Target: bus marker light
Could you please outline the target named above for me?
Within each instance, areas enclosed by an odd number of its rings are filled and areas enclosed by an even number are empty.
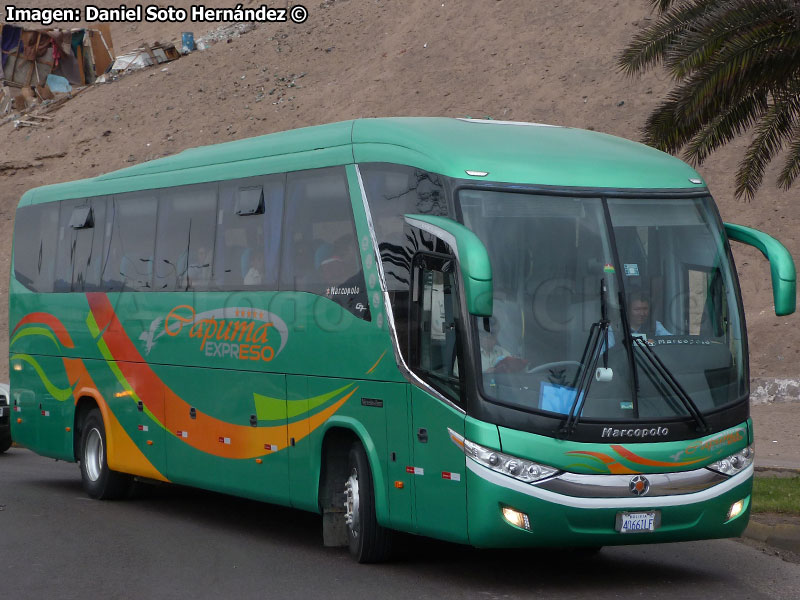
[[[151,440],[147,440],[147,445],[153,446],[151,445],[153,445],[153,441]]]
[[[22,423],[22,419],[21,418],[17,418],[17,423],[20,424]]]
[[[70,432],[71,431],[71,427],[67,427],[65,428],[66,432]]]
[[[503,516],[508,523],[516,527],[530,531],[531,530],[530,521],[528,515],[518,511],[510,507],[503,507],[502,512]]]
[[[255,461],[258,464],[262,464],[263,462],[264,461],[260,458],[256,458]]]
[[[472,170],[465,170],[466,174],[476,177],[486,177],[489,173],[487,172]]]
[[[404,482],[402,481],[395,481],[394,483],[394,487],[398,489],[403,489],[404,487]]]

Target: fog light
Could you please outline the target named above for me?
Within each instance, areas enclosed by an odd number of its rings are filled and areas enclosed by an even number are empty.
[[[729,521],[734,519],[739,516],[742,512],[744,508],[745,504],[743,499],[732,504],[729,510],[727,520]]]
[[[528,515],[509,507],[503,507],[502,512],[503,516],[507,522],[516,527],[530,531],[531,529]]]

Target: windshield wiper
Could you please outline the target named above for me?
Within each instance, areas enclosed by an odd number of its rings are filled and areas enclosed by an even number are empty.
[[[695,420],[698,426],[698,431],[702,433],[709,431],[709,426],[696,404],[675,377],[669,370],[660,358],[647,343],[646,341],[638,337],[633,337],[633,343],[640,348],[654,370],[659,373],[684,406],[687,411]]]
[[[606,299],[607,289],[605,280],[601,279],[600,299],[601,311],[601,320],[592,324],[584,351],[581,360],[581,364],[585,365],[576,388],[576,393],[565,422],[560,431],[563,434],[569,435],[573,433],[579,421],[581,413],[593,379],[601,353],[605,356],[604,363],[607,367],[608,343],[608,332],[610,323],[607,317]]]

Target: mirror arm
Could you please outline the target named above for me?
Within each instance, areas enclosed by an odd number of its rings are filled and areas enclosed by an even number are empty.
[[[796,302],[796,274],[794,262],[792,256],[782,243],[767,234],[752,228],[729,223],[724,224],[728,238],[754,247],[761,251],[770,264],[774,303],[776,315],[781,316],[792,314],[795,310]]]
[[[469,313],[478,316],[491,316],[493,307],[492,272],[488,253],[480,239],[465,226],[447,217],[408,214],[403,217],[410,226],[427,232],[442,240],[452,248],[464,279],[467,309]]]

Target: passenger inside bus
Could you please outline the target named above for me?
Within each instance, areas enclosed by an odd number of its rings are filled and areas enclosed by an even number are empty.
[[[250,266],[243,280],[244,285],[261,285],[263,278],[264,261],[262,252],[257,251],[255,252],[251,252],[251,259]]]

